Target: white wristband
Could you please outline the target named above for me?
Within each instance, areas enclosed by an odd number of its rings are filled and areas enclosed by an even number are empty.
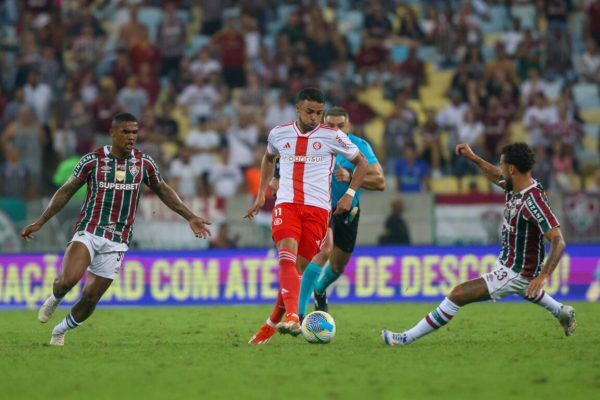
[[[356,193],[356,191],[354,189],[350,188],[349,187],[345,193],[351,196],[352,197],[354,197]]]

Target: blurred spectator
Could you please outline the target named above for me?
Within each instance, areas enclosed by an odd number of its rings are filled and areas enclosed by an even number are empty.
[[[99,94],[95,101],[90,104],[89,108],[93,122],[94,131],[98,134],[103,134],[107,135],[112,124],[112,119],[115,114],[122,110],[121,106],[116,101],[113,87],[111,82],[102,86],[101,86]]]
[[[397,187],[399,191],[405,193],[416,192],[420,192],[428,187],[428,183],[429,169],[426,163],[417,159],[416,147],[415,147],[414,143],[408,143],[404,146],[403,153],[403,157],[396,162],[395,170],[395,174],[397,182]]]
[[[135,76],[130,76],[127,81],[127,85],[119,91],[116,98],[119,105],[122,109],[134,115],[138,119],[141,117],[143,109],[150,103],[148,95],[145,89],[139,86],[139,79]]]
[[[284,36],[287,40],[288,43],[293,45],[297,42],[304,41],[305,39],[305,34],[304,25],[301,21],[299,13],[293,12],[289,14],[287,23],[284,26],[279,32],[278,35],[279,37]]]
[[[590,82],[598,82],[598,74],[600,71],[600,54],[598,51],[598,44],[592,39],[587,39],[586,44],[586,50],[583,55],[577,58],[575,65],[579,78],[582,80]]]
[[[259,76],[254,72],[249,72],[247,75],[247,85],[241,89],[237,91],[233,98],[233,103],[239,113],[251,113],[262,114],[266,107],[268,96],[268,92],[264,86],[261,83]]]
[[[547,31],[551,32],[558,30],[566,33],[568,20],[568,14],[571,9],[571,0],[547,0],[542,2],[543,6],[542,10],[546,18],[547,24]]]
[[[536,162],[532,170],[532,177],[542,184],[542,185],[546,190],[550,189],[551,180],[553,168],[553,164],[549,157],[549,149],[544,146],[540,145],[534,148],[535,154],[535,158]]]
[[[213,112],[213,108],[219,99],[219,95],[217,91],[213,86],[209,84],[207,79],[201,75],[197,75],[194,80],[194,82],[189,84],[177,98],[177,104],[186,108],[188,116],[191,121],[196,121],[200,118],[210,118]]]
[[[137,38],[130,43],[129,53],[131,66],[134,73],[140,73],[142,65],[145,64],[149,67],[150,73],[154,75],[157,74],[161,61],[160,53],[158,47],[151,42],[148,29],[145,26],[139,33]]]
[[[567,106],[564,102],[557,105],[557,120],[549,123],[544,126],[546,136],[548,141],[560,140],[563,144],[568,144],[572,146],[579,145],[584,134],[582,126],[578,123],[568,117],[567,110]]]
[[[140,87],[142,87],[146,92],[148,96],[149,104],[153,105],[157,99],[160,89],[160,84],[159,79],[157,75],[154,71],[150,64],[146,63],[142,63],[139,68],[138,74]]]
[[[55,87],[57,85],[61,72],[61,67],[57,60],[55,56],[54,51],[51,47],[45,47],[42,52],[42,55],[37,67],[40,82],[44,83],[51,87]]]
[[[288,102],[287,97],[284,93],[280,93],[277,98],[277,101],[267,107],[264,124],[267,131],[269,131],[276,126],[282,124],[295,120],[296,116],[296,112],[294,107]]]
[[[369,3],[370,7],[365,16],[364,25],[369,36],[377,40],[382,40],[387,38],[392,32],[392,23],[388,18],[380,1],[376,0]]]
[[[219,161],[210,169],[208,180],[212,187],[212,193],[218,198],[227,199],[233,197],[237,192],[239,187],[243,180],[241,172],[238,166],[230,162],[230,158],[228,149],[222,149]]]
[[[93,28],[90,24],[82,25],[81,33],[73,40],[72,51],[73,60],[76,64],[78,68],[83,67],[85,68],[94,66],[102,57],[104,46],[102,39],[98,38],[94,35]]]
[[[50,116],[50,109],[52,98],[52,89],[46,84],[39,82],[39,76],[37,72],[32,71],[28,74],[27,83],[24,87],[25,102],[31,107],[37,118],[42,124],[47,124]]]
[[[371,120],[375,115],[374,111],[366,104],[358,99],[357,87],[351,87],[347,89],[347,95],[345,99],[340,106],[345,109],[352,118],[353,124],[357,129]]]
[[[520,91],[521,91],[521,95],[524,100],[524,103],[528,105],[533,103],[533,98],[539,93],[543,93],[546,97],[548,94],[548,83],[541,78],[540,78],[538,70],[534,68],[530,68],[528,72],[528,79],[522,83]]]
[[[7,103],[4,109],[2,120],[4,126],[14,121],[17,117],[21,108],[25,105],[25,93],[24,88],[20,87],[15,89],[12,99]]]
[[[464,116],[468,108],[468,105],[462,101],[460,93],[457,91],[450,92],[451,104],[447,105],[438,113],[436,120],[437,124],[443,129],[449,130],[451,133],[455,133],[464,120]]]
[[[243,169],[252,165],[254,160],[254,148],[257,146],[259,138],[259,130],[255,120],[254,114],[250,113],[240,113],[237,123],[233,124],[229,129],[227,133],[227,140],[230,151],[229,158],[231,164],[239,166]]]
[[[126,86],[128,78],[133,73],[129,59],[129,56],[127,51],[123,49],[119,49],[117,52],[117,56],[115,61],[112,65],[110,74],[116,86],[116,89],[119,90]]]
[[[221,66],[219,62],[215,59],[211,57],[208,47],[202,47],[199,51],[196,59],[190,63],[189,68],[193,75],[196,76],[199,74],[206,77],[207,76],[214,73],[221,73]]]
[[[400,29],[398,35],[403,38],[412,40],[416,42],[422,41],[425,37],[425,33],[423,31],[412,7],[408,6],[404,6],[402,9],[403,13],[400,23]]]
[[[97,83],[95,75],[92,70],[88,70],[83,73],[79,85],[79,93],[80,97],[86,106],[94,102],[97,98],[99,93],[99,89]]]
[[[147,27],[142,23],[138,20],[139,10],[139,5],[131,5],[128,9],[128,20],[121,26],[118,37],[118,45],[126,48],[130,48],[133,44],[140,41],[145,34],[147,34]]]
[[[469,144],[472,149],[476,154],[483,155],[483,151],[485,144],[485,129],[483,123],[477,120],[473,109],[468,109],[465,113],[464,118],[464,122],[458,127],[456,143],[451,143],[449,150],[453,160],[453,171],[455,175],[460,176],[474,174],[478,173],[478,168],[469,160],[464,157],[461,157],[455,154],[455,144],[460,143],[464,143]]]
[[[570,183],[569,178],[574,172],[574,161],[572,155],[572,150],[570,146],[562,144],[560,140],[556,140],[552,143],[552,147],[553,157],[552,155],[553,177],[554,181],[559,189],[566,192],[570,191]]]
[[[598,46],[600,46],[600,0],[595,0],[587,3],[586,14],[587,29],[589,34],[595,41]]]
[[[261,46],[261,32],[259,31],[256,19],[251,15],[247,13],[243,13],[241,21],[242,29],[241,29],[244,35],[245,51],[245,55],[248,60],[254,60],[258,58],[260,54]]]
[[[186,31],[185,24],[177,14],[175,2],[169,1],[164,6],[164,13],[163,18],[158,28],[158,35],[157,44],[161,59],[161,67],[160,72],[161,76],[166,76],[173,77],[178,71],[180,62],[184,54],[184,47],[186,40]]]
[[[40,186],[41,182],[43,159],[43,149],[47,140],[43,130],[32,111],[28,106],[23,106],[19,111],[18,117],[15,121],[8,125],[4,132],[2,133],[1,142],[4,146],[9,145],[19,152],[20,158],[28,168],[31,175],[31,179],[36,187]]]
[[[362,46],[356,55],[355,58],[356,67],[360,75],[363,75],[369,72],[377,72],[385,63],[388,57],[389,51],[383,44],[381,41],[373,37],[366,36],[364,39]]]
[[[227,146],[222,137],[214,130],[213,125],[206,117],[202,117],[194,128],[189,132],[184,145],[191,151],[192,163],[195,169],[202,177],[201,191],[206,192],[208,182],[207,178],[210,170],[217,161],[217,155],[220,154],[222,148]]]
[[[523,32],[521,29],[521,20],[518,18],[513,18],[511,30],[504,32],[502,36],[502,41],[505,48],[508,56],[512,58],[516,53],[524,37]]]
[[[566,107],[567,117],[569,120],[573,120],[583,124],[583,120],[579,112],[579,107],[575,99],[573,94],[572,85],[568,84],[563,87],[561,91],[559,100],[557,102],[562,104]]]
[[[440,171],[442,158],[442,153],[441,132],[436,122],[436,114],[434,109],[429,108],[425,111],[426,117],[425,122],[421,128],[421,149],[419,153],[419,158],[425,161],[432,171],[432,176],[437,177],[441,175]]]
[[[245,73],[244,69],[245,59],[245,39],[243,35],[236,26],[236,21],[232,18],[228,18],[223,29],[218,32],[212,37],[212,41],[220,56],[220,62],[222,69],[225,82],[231,88],[243,87],[245,83]]]
[[[418,94],[418,90],[421,85],[425,83],[426,78],[425,73],[425,69],[423,61],[418,58],[417,53],[417,46],[410,46],[408,56],[398,67],[397,76],[403,77],[405,81],[405,85],[409,88],[412,95],[416,97]]]
[[[498,71],[502,71],[502,75],[506,77],[509,81],[513,83],[517,83],[519,81],[515,66],[511,60],[507,56],[504,46],[501,42],[497,42],[495,46],[496,58],[487,63],[486,67],[484,71],[484,78],[487,83],[495,76]]]
[[[499,156],[501,148],[505,145],[508,138],[509,117],[508,117],[502,108],[499,100],[496,96],[492,96],[488,101],[488,105],[483,116],[485,143],[484,151],[488,160],[497,160]]]
[[[543,93],[537,93],[534,97],[534,101],[532,105],[526,108],[523,118],[523,124],[529,131],[530,139],[530,143],[534,148],[538,145],[548,145],[549,143],[545,138],[545,125],[555,123],[558,119],[557,109],[552,105],[548,103],[546,98]]]
[[[30,169],[28,165],[22,161],[20,150],[10,145],[6,145],[4,151],[4,161],[0,166],[0,197],[19,198],[24,200],[34,198],[36,191],[36,186],[32,179]]]
[[[77,146],[77,137],[75,132],[71,129],[69,121],[63,121],[61,125],[57,126],[53,136],[52,143],[54,152],[55,152],[60,160],[63,160],[76,154]]]
[[[194,198],[198,193],[198,182],[201,178],[202,172],[198,170],[191,159],[192,149],[186,146],[179,148],[179,154],[171,163],[169,171],[169,174],[171,178],[171,184],[177,193],[184,198]]]
[[[406,96],[402,93],[397,96],[394,111],[390,118],[387,120],[384,135],[387,158],[387,170],[393,170],[401,154],[405,144],[414,141],[414,130],[417,125],[417,118],[415,112],[406,105]]]
[[[75,99],[72,104],[72,108],[69,110],[67,119],[68,125],[75,133],[77,140],[77,152],[84,155],[94,145],[95,133],[93,127],[93,123],[92,116],[81,99]],[[106,135],[108,131],[103,134]]]
[[[545,62],[544,76],[550,80],[554,80],[560,77],[567,80],[571,80],[574,76],[571,61],[571,51],[569,39],[564,29],[562,29],[555,27],[545,39],[544,54]]]
[[[214,249],[229,249],[236,248],[239,240],[239,236],[238,235],[231,237],[229,231],[229,227],[227,223],[221,223],[217,230],[217,234],[210,239],[209,248]]]
[[[408,225],[403,217],[404,206],[401,199],[396,199],[390,203],[391,212],[386,219],[384,229],[384,233],[379,237],[378,242],[379,245],[393,245],[391,244],[407,245],[411,244],[410,234]]]

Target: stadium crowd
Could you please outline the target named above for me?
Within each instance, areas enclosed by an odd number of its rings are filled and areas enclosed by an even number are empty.
[[[534,146],[538,159],[534,175],[547,187],[570,192],[587,184],[600,186],[598,132],[600,121],[600,0],[496,1],[471,0],[392,1],[312,0],[302,1],[160,0],[5,0],[0,7],[0,149],[0,196],[28,199],[51,193],[81,156],[107,142],[112,114],[128,110],[141,120],[139,147],[158,161],[161,170],[183,197],[214,195],[223,200],[241,191],[257,191],[258,161],[271,127],[294,119],[293,95],[302,87],[316,86],[325,91],[329,103],[348,109],[355,133],[371,141],[389,176],[396,175],[398,191],[460,191],[461,178],[476,173],[469,164],[452,154],[456,142],[470,143],[477,153],[496,161],[499,147],[511,140],[524,140]],[[479,190],[475,182],[468,182],[469,189]]]

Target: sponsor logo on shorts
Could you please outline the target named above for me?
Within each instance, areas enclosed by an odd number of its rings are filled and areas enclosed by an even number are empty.
[[[277,226],[282,224],[282,222],[283,222],[281,218],[275,218],[273,221],[273,225]]]

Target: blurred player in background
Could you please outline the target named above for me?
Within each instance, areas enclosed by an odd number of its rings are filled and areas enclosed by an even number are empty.
[[[340,107],[333,107],[326,112],[325,123],[330,127],[345,132],[351,142],[355,144],[366,158],[368,166],[366,176],[354,198],[349,212],[331,216],[329,224],[327,239],[322,249],[310,262],[303,273],[299,301],[299,313],[302,318],[307,312],[307,306],[314,288],[315,305],[316,310],[328,312],[326,289],[342,275],[356,244],[360,212],[359,196],[362,189],[383,191],[385,187],[385,179],[383,170],[369,143],[363,139],[349,133],[351,127],[348,112]],[[347,190],[351,181],[355,166],[338,154],[335,161],[334,178],[331,182],[332,202],[332,210],[336,211],[338,202]]]
[[[150,187],[167,206],[187,220],[191,229],[197,237],[205,238],[211,234],[207,227],[210,222],[192,213],[184,204],[172,188],[163,180],[153,159],[134,148],[138,135],[138,122],[132,114],[121,113],[114,116],[110,132],[113,146],[105,146],[82,157],[74,169],[72,177],[55,193],[46,209],[37,221],[25,227],[20,234],[24,239],[31,240],[34,233],[63,208],[80,187],[87,183],[87,195],[75,227],[76,233],[68,245],[63,259],[61,272],[54,281],[53,292],[45,301],[39,310],[38,319],[44,323],[49,321],[62,299],[81,279],[86,269],[88,273],[81,297],[68,314],[52,331],[50,345],[64,345],[65,333],[81,325],[93,312],[97,303],[119,273],[124,255],[132,238],[134,221],[143,183]]]
[[[535,161],[534,153],[526,143],[515,143],[507,145],[502,149],[499,168],[478,157],[467,144],[459,144],[456,148],[457,155],[466,157],[477,165],[489,180],[505,190],[506,200],[502,230],[502,250],[496,262],[496,269],[476,279],[465,282],[456,286],[434,311],[430,313],[411,329],[401,333],[396,333],[386,330],[382,330],[382,338],[387,345],[407,345],[447,324],[463,305],[475,302],[489,300],[495,301],[512,294],[517,294],[545,308],[559,321],[567,336],[572,335],[576,326],[575,309],[568,305],[563,305],[543,291],[543,287],[561,259],[565,244],[558,222],[548,203],[545,192],[539,183],[532,178],[531,171]],[[545,249],[544,236],[550,243],[550,253],[544,263]]]
[[[349,188],[339,200],[335,215],[349,212],[356,193],[367,173],[367,163],[364,156],[343,132],[323,124],[324,95],[319,89],[305,88],[298,93],[296,100],[297,121],[274,127],[269,134],[267,149],[262,161],[259,193],[252,207],[247,212],[244,218],[253,219],[265,202],[265,193],[274,172],[276,157],[280,160],[280,180],[272,223],[272,237],[279,251],[280,288],[275,309],[266,322],[250,340],[250,344],[262,344],[268,342],[278,328],[281,333],[300,334],[301,328],[298,313],[298,298],[300,287],[300,275],[311,259],[319,252],[326,237],[331,207],[331,178],[336,154],[340,154],[356,166]],[[285,313],[285,322],[279,322]]]

